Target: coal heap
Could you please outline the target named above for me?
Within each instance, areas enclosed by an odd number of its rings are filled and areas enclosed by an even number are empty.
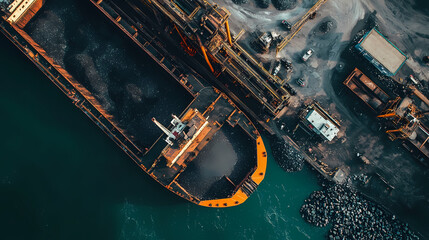
[[[375,203],[368,200],[362,195],[353,191],[346,187],[339,185],[331,185],[320,191],[313,192],[301,208],[301,216],[308,222],[319,227],[323,227],[331,223],[332,227],[327,236],[328,239],[419,239],[419,237],[410,230],[407,224],[401,222],[393,215],[385,211]]]
[[[327,33],[331,31],[334,26],[334,23],[331,21],[326,21],[322,23],[319,27],[319,31],[322,33]]]
[[[271,0],[272,2],[272,3],[276,9],[281,11],[285,10],[289,10],[294,9],[297,5],[297,0]]]
[[[270,3],[270,1],[268,0],[255,0],[256,5],[261,8],[265,8],[264,9],[269,7]]]
[[[304,159],[300,152],[299,152],[285,141],[281,138],[279,138],[273,141],[272,142],[272,150],[274,158],[281,168],[287,172],[292,172],[301,171],[303,167],[304,163]]]

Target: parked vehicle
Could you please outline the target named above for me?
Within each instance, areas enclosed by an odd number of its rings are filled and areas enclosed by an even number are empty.
[[[272,75],[275,76],[278,74],[281,68],[281,61],[276,61],[275,65],[276,64],[273,70]]]
[[[273,39],[272,35],[268,32],[264,32],[266,33],[261,34],[258,38],[256,42],[256,44],[262,53],[263,52],[267,52],[269,49],[273,40]]]
[[[287,31],[290,31],[292,27],[292,25],[286,20],[282,20],[281,24],[283,28]]]
[[[314,50],[310,48],[311,49],[307,50],[305,54],[303,55],[302,60],[305,62],[313,55],[314,51]]]
[[[291,72],[292,72],[293,68],[292,63],[291,61],[286,59],[282,59],[281,61],[283,65],[288,73]]]
[[[297,85],[301,87],[305,87],[306,85],[306,83],[304,79],[302,78],[298,78],[296,81]]]
[[[421,84],[419,83],[421,82],[412,75],[409,75],[409,79],[413,84],[417,85]]]

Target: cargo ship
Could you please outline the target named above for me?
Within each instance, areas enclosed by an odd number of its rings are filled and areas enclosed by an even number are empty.
[[[130,34],[136,28],[127,23],[126,17],[110,16],[107,12],[116,12],[111,8],[99,8],[108,16],[145,52],[172,76],[193,97],[191,103],[184,109],[173,109],[171,124],[165,126],[158,119],[165,119],[165,116],[152,115],[152,121],[142,123],[147,125],[151,124],[158,127],[160,136],[151,146],[142,146],[134,141],[130,133],[123,130],[115,120],[115,116],[106,111],[94,95],[68,73],[66,69],[59,65],[22,29],[25,24],[8,20],[13,13],[9,11],[11,5],[1,7],[0,31],[16,46],[97,125],[133,159],[135,163],[164,187],[187,200],[199,205],[209,207],[229,207],[241,204],[254,192],[265,176],[267,153],[260,134],[252,122],[233,102],[229,97],[205,81],[202,77],[174,58],[162,45],[152,32],[140,30]],[[21,5],[27,2],[17,1],[11,2],[27,9],[22,16],[26,23],[31,19],[24,14],[28,13],[32,18],[36,12],[30,9],[40,9],[41,5]]]

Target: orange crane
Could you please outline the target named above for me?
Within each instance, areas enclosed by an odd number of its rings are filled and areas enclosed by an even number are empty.
[[[405,139],[409,138],[419,125],[420,123],[419,119],[425,115],[429,113],[429,112],[421,112],[414,104],[409,101],[411,99],[407,98],[402,100],[399,96],[396,99],[389,101],[385,110],[381,114],[376,117],[381,118],[391,118],[393,125],[397,128],[387,130],[386,132],[389,136],[392,141],[398,139]]]
[[[399,97],[395,98],[397,99],[391,100],[386,104],[385,110],[382,111],[380,115],[376,116],[379,118],[395,118],[394,122],[398,122],[396,121],[400,120],[400,116],[396,113],[399,103],[401,102],[401,98]]]
[[[182,42],[180,44],[185,51],[187,53],[191,56],[195,56],[196,52],[197,52],[196,49],[187,44],[185,36],[184,38],[183,36],[175,24],[174,27],[174,28],[177,32],[182,40]]]

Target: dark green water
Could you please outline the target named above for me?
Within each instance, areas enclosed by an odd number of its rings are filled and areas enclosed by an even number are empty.
[[[307,169],[299,173],[284,173],[270,156],[268,160],[267,178],[247,202],[237,207],[225,209],[208,209],[189,203],[166,190],[143,172],[94,124],[79,110],[28,60],[1,34],[0,68],[1,74],[0,101],[0,123],[2,127],[0,149],[0,239],[181,239],[185,238],[192,239],[323,239],[327,230],[309,225],[299,216],[299,209],[305,198],[313,191],[319,189],[315,174]]]

